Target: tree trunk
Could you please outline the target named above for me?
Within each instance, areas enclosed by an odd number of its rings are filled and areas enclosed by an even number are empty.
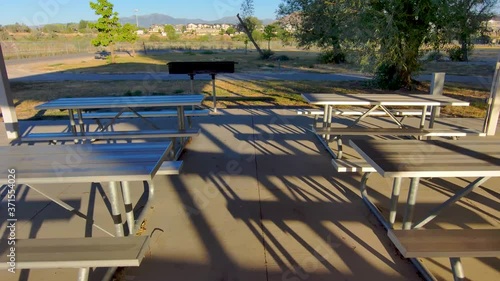
[[[264,56],[263,52],[262,51],[258,45],[253,38],[251,33],[248,29],[244,22],[243,21],[240,17],[238,13],[237,15],[236,15],[242,26],[244,31],[249,39],[253,44],[258,52],[259,52],[260,56]]]
[[[461,45],[462,52],[464,61],[468,62],[468,55],[467,40],[462,40]]]
[[[113,64],[115,63],[114,48],[114,46],[115,48],[114,43],[112,43],[109,45],[110,49],[111,63]]]
[[[268,40],[268,51],[270,51],[270,40]]]

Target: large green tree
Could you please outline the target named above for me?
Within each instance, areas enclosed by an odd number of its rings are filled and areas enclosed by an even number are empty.
[[[453,33],[462,44],[462,48],[466,50],[473,34],[478,31],[480,24],[489,17],[481,17],[473,15],[488,15],[487,10],[496,4],[498,0],[359,0],[352,1],[345,0],[283,0],[277,14],[289,18],[289,22],[295,29],[294,34],[300,46],[309,47],[314,45],[338,53],[348,52],[358,54],[357,60],[376,66],[378,81],[384,86],[392,88],[410,87],[412,83],[411,75],[419,70],[419,48],[425,43],[442,42],[448,40]]]
[[[446,0],[446,13],[443,17],[445,22],[442,27],[445,33],[450,34],[454,38],[458,40],[461,45],[462,59],[468,62],[468,52],[472,49],[473,43],[473,36],[484,32],[487,28],[485,23],[494,16],[493,10],[498,3],[498,0]]]
[[[91,23],[89,27],[96,29],[98,32],[97,37],[92,40],[92,44],[95,46],[99,46],[108,47],[110,51],[111,55],[111,63],[115,63],[115,59],[114,52],[115,44],[120,38],[122,30],[122,26],[119,22],[118,13],[113,11],[113,4],[106,0],[98,0],[95,2],[90,2],[90,6],[100,18],[95,23]]]

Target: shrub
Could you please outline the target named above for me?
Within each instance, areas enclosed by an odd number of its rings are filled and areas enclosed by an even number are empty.
[[[329,50],[321,52],[318,56],[318,62],[324,64],[334,63],[336,64],[345,63],[346,59],[345,58],[345,54],[341,52],[330,50]]]
[[[288,61],[291,59],[286,55],[279,55],[281,56],[277,56],[275,59],[275,60],[282,61]]]
[[[427,61],[437,61],[442,60],[444,56],[441,52],[437,51],[432,51],[428,53],[425,56],[424,60]]]
[[[393,64],[387,63],[383,63],[377,67],[375,74],[374,80],[376,85],[382,89],[397,90],[401,88],[402,82],[400,72],[397,66]]]
[[[142,91],[138,90],[137,90],[133,92],[129,90],[123,95],[126,96],[142,96]]]
[[[262,50],[262,55],[260,55],[260,59],[265,60],[269,59],[273,54],[274,56],[274,52],[269,50]]]
[[[205,51],[201,51],[200,53],[206,55],[210,55],[215,54],[217,53],[211,50],[203,50]]]
[[[447,52],[449,56],[452,61],[465,61],[465,58],[463,53],[461,47],[457,46],[453,46],[447,50]]]

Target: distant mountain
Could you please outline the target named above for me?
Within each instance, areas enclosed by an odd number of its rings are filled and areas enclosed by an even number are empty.
[[[230,17],[225,17],[215,20],[209,21],[200,19],[175,18],[168,15],[155,13],[147,15],[142,15],[136,16],[139,23],[139,26],[148,27],[154,24],[158,24],[161,25],[170,24],[174,25],[179,24],[187,24],[191,23],[200,24],[220,24],[224,23],[231,24],[237,24],[238,20],[236,16]],[[119,21],[123,24],[127,23],[136,24],[136,17],[134,16],[127,17],[121,17]],[[266,25],[275,21],[271,19],[263,19],[262,22]]]

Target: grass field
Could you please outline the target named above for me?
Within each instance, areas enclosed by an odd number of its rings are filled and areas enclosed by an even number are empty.
[[[290,60],[260,60],[255,50],[250,50],[247,54],[242,50],[172,50],[161,52],[152,52],[147,55],[139,54],[134,57],[122,52],[117,56],[115,64],[111,64],[104,60],[94,60],[79,61],[68,63],[42,64],[35,66],[40,71],[60,71],[82,73],[127,73],[150,72],[168,72],[167,63],[173,61],[218,61],[227,60],[237,62],[236,72],[273,71],[299,71],[329,73],[361,73],[361,66],[352,64],[319,64],[317,60],[319,50],[303,50],[291,48],[274,51],[276,57],[285,56]],[[494,66],[500,52],[500,47],[476,46],[469,62],[434,61],[422,62],[422,69],[420,73],[427,74],[434,72],[445,72],[449,75],[455,75],[492,76],[494,72]]]
[[[41,71],[55,71],[81,73],[125,73],[168,72],[167,63],[173,61],[200,61],[223,60],[237,61],[236,72],[248,72],[263,71],[272,72],[305,71],[328,73],[361,73],[360,67],[352,64],[328,65],[317,63],[318,50],[302,50],[289,47],[276,51],[276,56],[286,56],[290,59],[285,61],[267,60],[259,60],[256,51],[230,50],[221,49],[215,50],[191,49],[151,52],[146,55],[129,56],[125,53],[120,53],[115,64],[110,64],[105,60],[92,59],[88,60],[66,61],[37,64],[33,66]],[[12,89],[15,97],[16,109],[20,119],[57,118],[65,113],[55,111],[41,112],[34,111],[34,106],[43,102],[61,97],[96,96],[111,95],[115,96],[126,95],[180,94],[189,92],[189,81],[128,81],[106,82],[61,82],[39,83],[12,83]],[[366,82],[292,81],[228,81],[217,79],[217,94],[220,98],[220,106],[225,107],[254,105],[259,106],[308,106],[300,97],[301,92],[341,92],[374,93],[382,92]],[[422,73],[444,72],[448,75],[467,75],[491,77],[500,51],[500,47],[477,46],[469,63],[459,62],[424,62]],[[473,85],[455,85],[447,83],[444,94],[470,101],[472,106],[464,108],[445,108],[442,113],[464,117],[484,117],[486,105],[484,101],[490,94],[487,90],[477,88]],[[211,85],[206,81],[195,81],[195,91],[211,95]],[[424,83],[411,93],[428,93],[429,83]]]
[[[153,81],[149,82],[131,81],[101,82],[93,82],[65,81],[67,82],[11,83],[18,119],[38,119],[66,117],[66,113],[59,111],[38,111],[34,109],[35,106],[44,102],[58,98],[67,97],[113,96],[142,95],[184,94],[189,92],[189,81]],[[385,91],[374,89],[368,82],[294,81],[245,81],[223,80],[218,79],[217,84],[218,107],[265,106],[305,107],[309,105],[301,98],[300,93],[307,92],[374,93],[384,93]],[[442,112],[449,115],[464,117],[484,117],[486,105],[484,99],[490,95],[488,91],[472,89],[458,85],[447,85],[444,94],[472,102],[470,107],[445,107]],[[211,96],[212,90],[210,82],[206,81],[195,80],[194,86],[196,92]],[[423,83],[411,93],[428,93],[428,83]],[[206,106],[212,106],[208,97]]]

